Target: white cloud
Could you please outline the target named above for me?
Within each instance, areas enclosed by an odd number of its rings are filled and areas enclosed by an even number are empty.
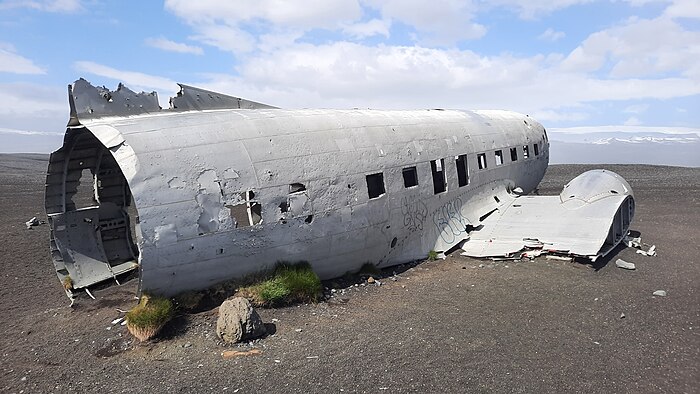
[[[307,29],[318,28],[332,28],[343,22],[353,21],[360,18],[362,11],[358,1],[354,0],[289,0],[285,1],[273,0],[242,0],[234,2],[223,2],[216,0],[201,0],[197,1],[183,0],[165,0],[165,8],[190,24],[213,24],[219,22],[232,26],[236,26],[242,23],[252,23],[266,21],[278,27]]]
[[[696,0],[675,0],[664,12],[664,16],[675,18],[683,18],[700,19],[700,3]]]
[[[69,110],[66,87],[48,86],[29,83],[0,83],[0,117],[4,129],[50,131],[58,132],[64,130],[69,117]]]
[[[482,37],[486,32],[486,28],[482,25],[473,21],[478,10],[474,0],[437,0],[433,1],[417,0],[362,0],[366,5],[379,10],[383,18],[400,21],[405,24],[411,26],[419,32],[417,41],[422,45],[452,45],[462,40],[475,39]]]
[[[619,25],[592,34],[570,53],[562,64],[563,69],[575,72],[584,72],[607,71],[612,78],[644,78],[666,73],[677,73],[690,78],[696,83],[700,80],[700,32],[686,29],[672,18],[662,16],[652,19],[630,18]]]
[[[388,38],[390,34],[391,21],[384,19],[373,19],[366,22],[360,22],[343,27],[343,32],[352,37],[361,39],[377,35],[381,35]]]
[[[351,25],[362,17],[362,9],[357,0],[290,0],[286,1],[270,0],[246,0],[235,2],[223,2],[215,0],[202,0],[194,2],[187,0],[166,0],[165,8],[180,18],[192,27],[194,33],[190,38],[219,49],[237,54],[249,52],[259,48],[258,37],[249,31],[266,31],[261,36],[268,37],[268,42],[280,40],[276,38],[288,34],[299,38],[301,32],[319,28],[336,30]]]
[[[122,82],[132,90],[143,89],[169,90],[173,94],[179,90],[177,83],[167,78],[131,71],[120,70],[104,65],[89,61],[78,61],[73,64],[76,70],[111,79]]]
[[[59,136],[65,134],[62,132],[55,132],[39,131],[23,130],[3,128],[0,128],[0,133],[10,134],[25,135],[32,135],[55,136]]]
[[[48,12],[71,13],[79,11],[83,9],[80,0],[8,0],[0,2],[0,9],[27,8]]]
[[[634,117],[629,117],[623,124],[626,126],[638,126],[642,124],[642,123],[638,118],[633,116]]]
[[[555,11],[569,7],[573,5],[589,3],[596,0],[490,0],[484,5],[495,6],[499,6],[503,8],[516,10],[521,18],[526,19],[532,19],[548,15]]]
[[[46,70],[43,68],[36,65],[30,60],[16,53],[14,47],[10,44],[0,42],[0,72],[4,72],[18,74],[46,74]]]
[[[565,37],[567,35],[562,31],[556,31],[551,28],[549,28],[539,36],[537,37],[541,40],[552,41],[552,42],[557,41]]]
[[[190,45],[169,40],[163,37],[157,38],[147,38],[145,41],[146,44],[152,47],[172,52],[193,54],[198,55],[202,55],[203,51],[201,47],[195,46]]]
[[[648,110],[650,106],[649,104],[637,104],[633,105],[629,105],[622,111],[626,113],[637,114],[638,114],[642,113]]]
[[[231,26],[224,24],[204,24],[193,29],[197,32],[189,38],[217,48],[224,51],[229,51],[235,53],[243,53],[252,51],[256,46],[256,38],[246,31],[235,26]]]
[[[590,115],[574,109],[590,102],[660,99],[700,94],[700,83],[685,77],[610,79],[562,70],[555,59],[543,56],[520,58],[507,55],[484,56],[468,50],[429,48],[413,46],[371,46],[348,42],[337,42],[323,45],[293,44],[271,51],[244,58],[237,67],[238,76],[212,76],[206,84],[209,88],[288,108],[311,107],[435,108],[503,108],[538,115],[553,121],[580,121]]]

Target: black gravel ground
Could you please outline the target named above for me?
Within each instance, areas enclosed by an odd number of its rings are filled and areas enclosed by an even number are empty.
[[[215,337],[216,310],[178,316],[156,341],[137,345],[122,325],[110,323],[134,304],[135,281],[96,292],[97,301],[82,299],[71,309],[54,273],[48,253],[48,226],[27,230],[23,222],[35,215],[43,220],[43,179],[47,157],[40,155],[0,155],[0,333],[0,392],[238,392],[372,392],[489,392],[700,393],[700,271],[698,267],[700,208],[700,169],[629,165],[594,166],[610,169],[625,177],[634,188],[638,211],[632,226],[647,243],[657,245],[658,257],[646,257],[624,248],[595,266],[543,259],[524,262],[492,263],[452,255],[443,261],[421,263],[379,280],[382,286],[362,284],[337,290],[328,302],[260,311],[262,318],[276,332],[258,342],[225,348]],[[567,181],[592,166],[560,165],[549,168],[540,189],[542,194],[556,194]],[[260,355],[226,359],[220,355],[223,350],[260,348]],[[635,272],[615,268],[614,259],[622,258],[638,265]],[[652,297],[652,291],[667,290],[667,297]]]

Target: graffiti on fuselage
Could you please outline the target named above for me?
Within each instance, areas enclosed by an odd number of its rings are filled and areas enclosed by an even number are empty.
[[[423,224],[427,216],[428,212],[427,206],[423,201],[419,200],[410,203],[408,197],[403,197],[401,209],[404,216],[404,226],[410,231],[423,231]]]
[[[465,234],[467,225],[471,222],[461,214],[461,210],[463,203],[461,197],[457,197],[457,198],[445,204],[436,210],[433,216],[433,221],[436,231],[444,242],[448,244],[454,243],[460,235]]]

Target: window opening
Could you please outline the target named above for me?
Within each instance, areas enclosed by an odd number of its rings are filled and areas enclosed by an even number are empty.
[[[456,163],[458,178],[458,183],[459,187],[464,187],[462,186],[468,185],[469,180],[468,175],[468,168],[467,155],[460,155],[456,157]]]
[[[495,153],[495,157],[496,165],[498,166],[503,164],[503,155],[502,150],[496,150]]]
[[[258,224],[262,221],[261,208],[261,204],[252,200],[255,195],[253,191],[249,191],[240,194],[242,201],[235,205],[227,206],[230,210],[230,214],[236,223],[236,228],[247,227]]]
[[[518,148],[510,148],[511,161],[516,161],[518,160],[517,149]]]
[[[487,168],[486,154],[484,153],[479,153],[477,156],[479,169],[482,170]]]
[[[445,175],[444,170],[444,159],[440,159],[431,161],[431,169],[433,180],[434,190],[434,194],[438,194],[446,191],[447,187]]]
[[[383,179],[383,173],[379,172],[381,173],[371,174],[366,176],[366,180],[367,184],[369,198],[372,199],[377,198],[385,194],[385,187]]]
[[[523,148],[523,158],[525,159],[529,158],[529,149],[528,145],[524,145]]]
[[[293,183],[291,184],[290,185],[289,192],[290,194],[302,192],[306,190],[306,186],[300,183]]]
[[[416,167],[414,166],[412,167],[407,167],[402,170],[404,185],[407,188],[411,187],[416,186],[418,185],[417,172]]]
[[[537,156],[539,155],[539,143],[535,143],[533,146],[534,150],[534,155]]]

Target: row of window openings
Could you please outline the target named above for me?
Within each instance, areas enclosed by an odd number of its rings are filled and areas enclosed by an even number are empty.
[[[447,191],[447,184],[444,169],[444,159],[430,161],[433,181],[434,195]],[[377,198],[386,193],[383,178],[383,173],[374,173],[366,176],[369,197],[370,199]],[[466,155],[458,155],[455,160],[458,177],[458,186],[461,187],[468,185],[468,167]],[[415,166],[407,167],[402,170],[403,179],[405,188],[413,187],[418,185],[417,170]],[[479,153],[477,156],[478,166],[480,170],[487,169],[486,153]],[[503,165],[503,150],[495,150],[495,156],[496,166]],[[518,161],[518,156],[517,148],[510,148],[511,161]],[[528,145],[523,145],[523,159],[529,158],[529,149]],[[535,156],[539,155],[539,145],[534,143],[533,147]]]
[[[229,206],[231,217],[236,221],[236,227],[247,227],[262,222],[261,204],[253,200],[255,195],[253,191],[241,193],[241,203]],[[434,194],[438,194],[448,190],[444,168],[444,159],[430,161],[433,182]],[[382,172],[366,176],[369,198],[377,198],[386,193]],[[458,176],[458,186],[463,187],[469,184],[467,155],[460,155],[454,158]],[[417,166],[405,167],[402,172],[404,187],[408,188],[418,186]],[[300,183],[292,183],[289,189],[289,194],[294,195],[306,192],[306,187]],[[486,169],[487,165],[485,152],[477,155],[479,169]],[[495,150],[496,165],[503,165],[503,155],[502,150]],[[284,201],[279,206],[281,212],[286,213],[290,209],[288,201]],[[517,148],[510,148],[511,161],[518,161]],[[529,156],[529,150],[527,144],[523,148],[523,156],[526,160]],[[539,155],[538,143],[533,145],[535,156]],[[310,224],[314,216],[310,215],[304,220]]]

